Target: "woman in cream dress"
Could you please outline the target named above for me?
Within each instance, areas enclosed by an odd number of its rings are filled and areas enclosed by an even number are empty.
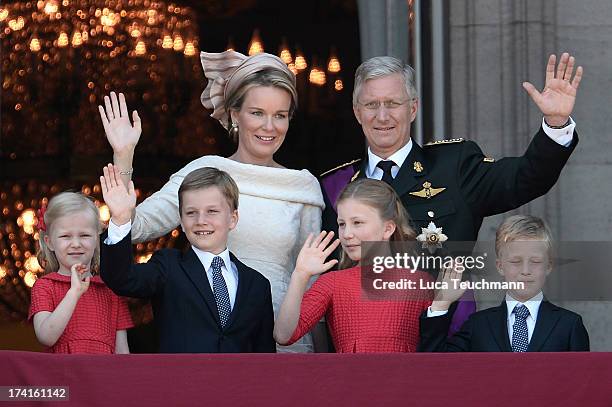
[[[264,53],[248,57],[233,51],[219,53],[200,53],[204,72],[209,81],[201,99],[205,107],[213,110],[212,117],[218,120],[238,143],[237,151],[228,158],[216,156],[204,156],[193,161],[172,176],[162,188],[137,206],[132,228],[133,242],[147,241],[164,235],[179,225],[178,200],[178,189],[184,177],[195,169],[208,166],[218,168],[229,173],[240,188],[238,227],[229,234],[228,247],[241,261],[263,274],[271,283],[273,305],[276,314],[285,295],[299,250],[310,233],[318,233],[321,226],[321,214],[324,204],[318,180],[306,170],[295,170],[284,168],[274,161],[273,155],[283,143],[291,117],[297,105],[297,96],[294,75],[278,57]],[[137,113],[133,111],[134,126],[130,122],[125,97],[111,93],[110,98],[105,96],[105,107],[99,107],[106,134],[113,149],[115,165],[120,168],[125,182],[131,177],[133,153],[140,135],[140,120]],[[313,352],[312,338],[308,335],[300,342],[288,347],[277,347],[280,352]]]

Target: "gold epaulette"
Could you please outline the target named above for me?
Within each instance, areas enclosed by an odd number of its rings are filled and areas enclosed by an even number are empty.
[[[452,138],[454,139],[449,139],[439,140],[427,143],[423,146],[425,147],[437,145],[448,144],[455,143],[459,143],[465,141],[465,139],[463,138]]]
[[[326,171],[320,174],[320,177],[322,177],[332,172],[342,168],[353,164],[359,161],[361,161],[361,159],[356,159],[351,161],[340,165],[336,167]]]

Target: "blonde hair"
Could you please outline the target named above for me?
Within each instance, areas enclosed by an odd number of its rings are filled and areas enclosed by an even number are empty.
[[[396,228],[389,241],[414,241],[417,235],[410,225],[410,218],[399,197],[395,191],[386,183],[382,181],[373,179],[359,179],[349,184],[345,187],[336,201],[336,205],[348,199],[354,199],[376,210],[383,221],[394,221]],[[340,269],[350,268],[354,266],[358,263],[350,259],[346,252],[342,250],[339,266]]]
[[[99,212],[99,210],[91,199],[81,193],[71,192],[62,192],[51,199],[48,204],[44,216],[45,231],[40,230],[38,239],[39,247],[37,254],[38,263],[45,269],[45,274],[58,271],[59,269],[59,262],[54,252],[49,248],[45,242],[45,236],[49,236],[55,221],[59,218],[80,212],[89,212],[94,222],[97,234],[101,233],[102,229]],[[96,245],[90,267],[93,275],[98,272],[100,261],[100,251],[99,240],[96,235]]]
[[[184,178],[178,191],[179,214],[182,214],[182,196],[185,191],[198,190],[213,187],[217,187],[226,199],[232,211],[238,209],[239,195],[239,190],[237,185],[233,179],[228,173],[213,167],[202,167],[191,172]]]
[[[228,115],[229,131],[230,138],[236,143],[238,139],[237,127],[232,127],[231,110],[236,111],[241,109],[243,103],[247,93],[252,88],[261,86],[278,88],[287,91],[291,97],[291,102],[289,110],[289,118],[291,118],[297,108],[298,100],[297,90],[293,78],[289,77],[290,71],[286,72],[279,69],[271,68],[267,68],[260,71],[255,72],[243,80],[231,93],[227,95],[225,102],[225,109]]]
[[[543,219],[529,215],[514,215],[505,219],[497,229],[496,234],[495,246],[496,256],[501,256],[502,244],[522,239],[530,239],[543,241],[547,243],[548,250],[550,256],[552,249],[552,243],[553,239],[552,234],[547,224]]]

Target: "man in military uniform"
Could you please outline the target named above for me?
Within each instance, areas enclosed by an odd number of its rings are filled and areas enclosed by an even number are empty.
[[[523,86],[544,116],[541,127],[522,157],[504,158],[498,161],[484,155],[476,143],[461,139],[442,140],[421,147],[410,138],[410,126],[417,116],[418,102],[413,69],[394,57],[374,57],[362,63],[356,72],[353,99],[354,114],[361,125],[368,143],[367,158],[347,163],[322,174],[320,180],[326,206],[323,216],[323,229],[338,231],[335,202],[343,188],[351,181],[363,177],[379,179],[388,183],[395,189],[412,219],[419,239],[434,240],[475,241],[484,217],[512,210],[546,193],[556,182],[562,169],[578,142],[574,121],[570,118],[583,70],[578,67],[573,78],[575,59],[565,52],[556,65],[556,55],[550,55],[546,70],[545,88],[540,93],[532,84],[525,82]],[[473,292],[468,291],[455,310],[450,332],[455,332],[475,309]]]
[[[574,77],[574,58],[564,52],[557,67],[555,54],[550,56],[546,70],[546,82],[542,93],[526,81],[523,86],[544,116],[542,125],[523,156],[496,160],[485,156],[475,142],[460,139],[442,140],[421,147],[410,138],[410,126],[417,114],[418,104],[413,69],[392,57],[374,57],[362,63],[356,72],[353,105],[355,116],[361,125],[369,146],[366,158],[342,165],[321,175],[321,181],[326,207],[323,217],[323,229],[337,231],[335,202],[343,187],[353,180],[364,177],[382,179],[395,189],[413,220],[417,233],[428,227],[442,233],[453,241],[475,241],[484,217],[512,210],[546,193],[555,183],[578,141],[570,115],[573,109],[577,90],[582,76],[582,67],[577,68]]]

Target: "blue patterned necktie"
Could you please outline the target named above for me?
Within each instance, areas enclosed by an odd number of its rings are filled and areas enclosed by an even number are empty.
[[[392,166],[396,165],[394,161],[388,160],[384,160],[379,162],[378,161],[377,167],[381,168],[382,172],[383,170],[383,174],[382,181],[383,181],[390,185],[393,181],[393,177],[391,172]]]
[[[529,310],[526,306],[521,304],[517,304],[512,312],[515,314],[515,321],[513,325],[512,346],[512,352],[526,352],[529,344],[528,337],[528,330],[526,320],[530,316]]]
[[[215,256],[211,264],[213,280],[213,290],[217,306],[221,324],[223,328],[228,321],[231,311],[231,305],[227,285],[222,275],[221,268],[224,264],[222,258],[218,256]]]

